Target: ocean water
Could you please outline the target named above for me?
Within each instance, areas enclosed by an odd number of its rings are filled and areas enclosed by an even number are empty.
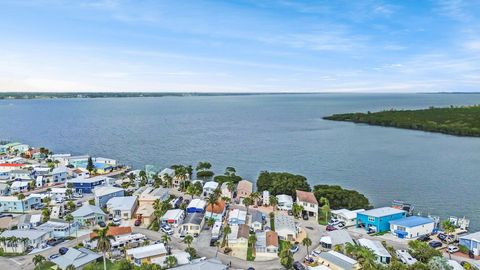
[[[458,137],[440,134],[322,120],[323,116],[341,112],[372,111],[394,108],[421,108],[437,106],[480,104],[480,95],[472,94],[291,94],[287,95],[205,96],[146,98],[21,100],[0,100],[0,138],[20,141],[37,146],[45,146],[57,153],[89,154],[114,158],[135,168],[140,168],[148,163],[166,167],[172,164],[195,164],[199,161],[211,161],[216,173],[222,173],[226,166],[235,166],[239,175],[254,181],[261,170],[286,171],[305,175],[312,184],[335,184],[364,193],[375,206],[387,206],[395,199],[411,202],[421,214],[466,216],[472,220],[471,228],[480,229],[480,138]]]

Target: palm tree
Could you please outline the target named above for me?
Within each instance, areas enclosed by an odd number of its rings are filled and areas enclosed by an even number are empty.
[[[165,234],[164,233],[161,237],[161,241],[166,245],[168,245],[168,243],[171,239],[169,235]]]
[[[71,224],[74,219],[73,215],[69,213],[70,214],[67,214],[64,218],[65,221],[68,222],[69,226],[69,236],[71,232]]]
[[[374,252],[370,249],[363,247],[361,247],[357,256],[357,259],[362,267],[362,269],[369,270],[373,270],[378,269],[376,261],[376,256]]]
[[[248,239],[248,241],[251,245],[252,248],[256,247],[255,246],[255,242],[256,244],[257,239],[255,235],[256,234],[251,234]]]
[[[450,235],[455,232],[455,226],[450,220],[446,220],[442,222],[442,227],[445,234]],[[452,253],[448,252],[449,256],[449,259],[451,259],[451,254]],[[447,239],[448,241],[448,238]]]
[[[277,208],[276,208],[278,204],[278,198],[274,195],[270,195],[269,200],[270,206],[272,206],[274,212],[276,212]]]
[[[47,208],[43,208],[42,211],[42,221],[45,222],[49,220],[50,216],[51,212],[50,214],[50,209],[46,207]]]
[[[183,188],[181,189],[184,190],[185,186],[185,181],[188,179],[189,175],[187,168],[184,166],[179,166],[175,168],[175,176],[181,183]]]
[[[76,270],[76,269],[74,265],[69,265],[64,269],[67,270]]]
[[[139,173],[139,177],[141,178],[141,186],[142,186],[146,185],[147,181],[147,176],[145,171],[143,170],[142,169]]]
[[[213,218],[213,210],[215,206],[219,204],[218,199],[218,197],[213,193],[209,195],[206,200],[207,205],[209,205],[211,207],[210,218]]]
[[[303,206],[296,203],[293,203],[292,208],[292,212],[295,218],[299,218],[300,216],[300,215],[304,209]]]
[[[190,235],[186,235],[183,241],[186,245],[187,243],[187,247],[190,248],[190,244],[191,245],[193,241],[193,237]]]
[[[163,179],[164,181],[167,185],[167,187],[171,188],[173,185],[173,178],[169,175],[166,173],[163,175]]]
[[[93,239],[93,240],[97,240],[97,249],[102,252],[103,257],[104,269],[105,270],[107,270],[106,263],[106,253],[111,250],[111,245],[110,240],[114,238],[112,237],[114,236],[108,235],[109,226],[104,227],[106,228],[100,229],[96,229],[93,231],[96,235]]]
[[[215,223],[215,219],[211,218],[208,218],[207,222],[207,226],[211,228]]]
[[[330,213],[330,204],[328,199],[324,197],[322,197],[319,202],[322,206],[321,207],[322,212],[325,214],[325,221],[328,221],[328,216]]]
[[[7,242],[7,237],[0,236],[0,244],[1,242],[4,247],[5,247]]]
[[[231,232],[231,228],[228,224],[224,227],[223,232],[223,242],[226,243],[227,248],[228,246],[228,236]]]
[[[28,245],[30,241],[30,239],[26,237],[22,237],[24,238],[20,238],[19,240],[22,244],[24,248],[25,249]]]
[[[244,201],[242,201],[246,208],[247,216],[248,214],[249,206],[253,205],[253,199],[251,197],[247,197],[242,200]]]
[[[44,257],[41,255],[36,255],[32,258],[32,262],[34,263],[35,266],[42,264],[45,260],[46,261],[45,257]]]
[[[258,199],[260,199],[261,195],[259,192],[252,192],[250,195],[250,197],[252,200],[254,204],[257,204],[258,203]]]
[[[158,176],[156,173],[154,176],[153,174],[152,180],[153,178],[154,185],[157,189],[158,188],[162,185],[162,179],[159,177]]]
[[[168,256],[165,261],[165,262],[167,266],[167,268],[172,268],[176,266],[177,265],[177,261],[176,257],[172,256]]]
[[[7,237],[7,239],[6,239],[8,243],[12,248],[14,251],[15,254],[16,252],[17,245],[18,241],[18,238],[14,236],[9,236],[11,237]]]
[[[233,198],[233,194],[236,187],[236,184],[232,181],[227,181],[226,184],[228,190],[229,190],[231,197],[232,200]]]
[[[194,185],[189,185],[187,188],[187,189],[185,193],[186,195],[190,195],[192,200],[193,200],[194,196],[195,194],[196,196],[197,190],[196,192],[197,187]]]
[[[307,253],[308,256],[309,252],[309,248],[312,244],[312,241],[308,236],[306,237],[302,240],[302,245],[306,247]]]

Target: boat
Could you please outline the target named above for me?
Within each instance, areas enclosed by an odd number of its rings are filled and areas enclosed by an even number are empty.
[[[406,211],[408,216],[413,214],[414,206],[409,203],[403,202],[405,201],[398,200],[394,200],[392,203],[392,208],[394,208]]]

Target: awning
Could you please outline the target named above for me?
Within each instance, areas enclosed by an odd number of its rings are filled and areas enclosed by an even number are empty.
[[[409,234],[405,231],[399,230],[394,230],[394,233],[398,235],[403,235],[404,236]]]
[[[332,244],[332,242],[331,237],[327,236],[323,236],[325,237],[321,237],[320,242],[323,243],[330,245]]]

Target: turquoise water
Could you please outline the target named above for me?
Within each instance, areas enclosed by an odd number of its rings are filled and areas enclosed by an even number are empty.
[[[365,193],[376,206],[389,205],[394,198],[411,202],[424,214],[467,216],[472,219],[472,226],[480,229],[480,138],[455,137],[447,135],[322,120],[322,117],[334,113],[402,108],[419,108],[480,103],[480,95],[472,94],[312,94],[308,95],[268,95],[238,96],[101,99],[11,100],[0,100],[0,137],[48,147],[57,153],[66,152],[110,157],[137,168],[146,164],[165,166],[177,163],[195,164],[199,161],[211,161],[217,173],[221,173],[226,166],[235,166],[239,174],[254,181],[261,170],[288,171],[307,176],[312,185],[322,183],[337,184]]]

